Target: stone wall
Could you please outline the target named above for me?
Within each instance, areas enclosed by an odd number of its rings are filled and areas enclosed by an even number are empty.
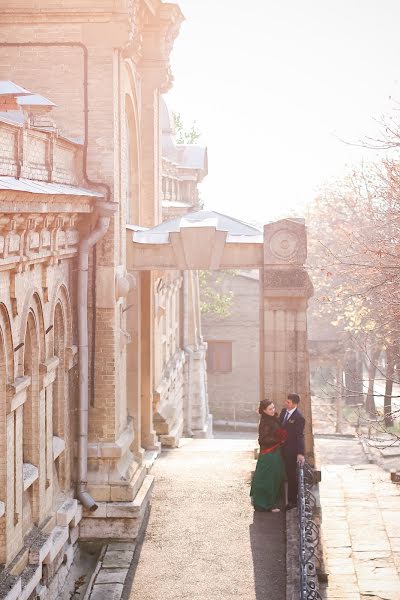
[[[154,484],[143,461],[144,449],[153,448],[154,276],[143,279],[128,277],[125,231],[128,219],[133,218],[137,224],[151,226],[161,221],[161,172],[159,110],[160,94],[171,84],[168,57],[182,17],[178,6],[159,2],[97,2],[81,0],[66,9],[63,0],[41,3],[19,0],[0,13],[0,79],[13,81],[56,102],[50,116],[48,132],[28,124],[27,114],[17,123],[4,117],[0,126],[0,175],[28,178],[33,183],[26,193],[12,189],[0,193],[2,212],[0,220],[0,385],[7,402],[0,407],[0,491],[0,564],[7,565],[0,578],[12,584],[14,596],[25,600],[37,592],[42,598],[57,597],[64,559],[70,565],[71,548],[78,536],[74,525],[70,543],[69,521],[55,516],[75,492],[74,456],[77,322],[76,315],[76,258],[80,237],[92,229],[98,217],[93,198],[103,195],[114,207],[108,232],[89,255],[89,399],[88,490],[99,507],[94,513],[84,512],[80,528],[81,537],[137,537]],[[177,414],[182,421],[182,362],[176,362],[173,402]],[[37,194],[37,180],[49,185],[55,182],[88,188],[98,192],[46,189]],[[29,557],[28,536],[37,529],[43,537],[38,544],[40,557]],[[135,385],[130,388],[127,373],[136,373]],[[151,366],[146,369],[143,354],[147,347]],[[135,346],[130,355],[128,350],[131,339]],[[31,574],[29,563],[38,566]]]
[[[78,195],[74,196],[72,187],[63,202],[51,195],[0,191],[0,201],[3,207],[12,202],[14,212],[2,214],[0,228],[0,384],[4,400],[0,409],[0,500],[5,509],[0,516],[0,563],[8,566],[0,575],[0,586],[9,586],[16,598],[29,598],[41,579],[45,590],[50,582],[55,597],[72,561],[82,511],[74,498],[74,441],[76,437],[77,370],[76,307],[76,259],[83,223],[92,209],[93,198]],[[61,573],[53,580],[62,564]],[[68,168],[68,155],[64,169]]]

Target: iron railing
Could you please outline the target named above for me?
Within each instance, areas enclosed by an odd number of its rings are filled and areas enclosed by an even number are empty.
[[[306,463],[298,468],[298,504],[299,526],[299,550],[300,572],[300,600],[322,600],[318,588],[317,566],[320,562],[317,554],[319,543],[319,527],[313,520],[316,504],[315,498],[311,490],[314,483],[313,469]]]

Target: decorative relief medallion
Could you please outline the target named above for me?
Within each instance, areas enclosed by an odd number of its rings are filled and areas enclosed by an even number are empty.
[[[297,236],[293,232],[283,229],[282,229],[275,232],[272,236],[270,240],[270,249],[272,254],[277,258],[282,260],[288,260],[294,256],[297,252],[298,246],[299,241]]]

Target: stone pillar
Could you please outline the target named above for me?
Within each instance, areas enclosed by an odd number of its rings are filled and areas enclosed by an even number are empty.
[[[158,449],[159,446],[153,424],[153,378],[154,326],[154,289],[152,271],[145,271],[141,273],[141,431],[142,445],[146,450]]]
[[[207,388],[206,350],[207,346],[203,341],[201,334],[198,271],[184,272],[183,313],[183,344],[187,359],[185,374],[185,423],[187,435],[193,435],[197,437],[212,437],[212,416],[209,412]]]
[[[294,392],[299,394],[301,399],[300,408],[306,419],[306,455],[310,463],[314,462],[309,375],[309,367],[307,341],[307,322],[306,315],[308,300],[313,292],[311,281],[303,266],[307,256],[306,228],[303,219],[286,219],[264,226],[264,249],[263,290],[261,333],[261,347],[262,396],[272,400],[280,411],[288,393]]]
[[[144,453],[141,440],[141,331],[141,276],[139,271],[134,273],[136,284],[128,297],[128,301],[129,307],[127,311],[127,328],[132,340],[127,349],[127,396],[128,414],[133,420],[134,439],[132,447],[136,460],[141,464]]]

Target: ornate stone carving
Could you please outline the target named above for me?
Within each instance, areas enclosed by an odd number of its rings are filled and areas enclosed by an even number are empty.
[[[269,224],[264,227],[264,266],[273,265],[302,266],[306,260],[307,254],[307,246],[305,225],[303,219],[285,219],[274,223]]]
[[[295,288],[308,289],[310,284],[308,273],[306,271],[298,269],[288,270],[279,270],[266,271],[264,275],[264,284],[265,288]]]
[[[286,229],[282,229],[275,232],[272,236],[270,240],[270,248],[272,253],[277,259],[288,260],[295,255],[298,247],[299,241],[298,237],[292,232]]]

